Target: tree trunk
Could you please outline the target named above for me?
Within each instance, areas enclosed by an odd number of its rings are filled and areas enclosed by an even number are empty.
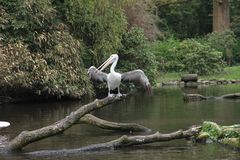
[[[213,0],[213,31],[215,31],[220,32],[230,28],[230,24],[229,7],[229,1],[227,0]]]
[[[230,21],[229,0],[213,0],[213,31],[220,32],[222,32],[226,30],[230,29]],[[226,50],[227,60],[228,65],[231,66],[232,62],[232,50],[231,48],[227,48]]]

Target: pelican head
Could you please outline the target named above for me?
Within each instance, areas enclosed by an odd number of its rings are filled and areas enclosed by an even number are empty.
[[[104,70],[106,67],[115,62],[118,61],[118,57],[119,58],[117,54],[112,54],[104,63],[100,65],[97,69],[98,71],[100,68],[100,71]]]

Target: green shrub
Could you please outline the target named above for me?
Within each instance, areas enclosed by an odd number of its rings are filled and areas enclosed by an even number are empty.
[[[202,44],[197,41],[193,39],[183,40],[185,41],[180,42],[174,39],[170,39],[164,42],[156,42],[153,47],[154,52],[160,65],[160,69],[164,71],[181,71],[191,73],[196,73],[201,75],[208,74],[220,71],[223,69],[224,63],[222,59],[222,53],[217,51],[213,49],[209,46],[205,44]]]
[[[183,70],[188,72],[191,73],[196,73],[200,75],[203,75],[218,72],[222,70],[224,65],[222,54],[222,53],[211,48],[210,46],[202,44],[193,39],[189,39],[182,42],[178,49],[177,47],[175,51],[176,52],[177,52],[181,55],[183,55],[182,59],[180,60],[183,65],[184,65]]]
[[[55,46],[52,50],[50,54],[44,56],[38,53],[31,54],[27,47],[20,42],[9,44],[0,48],[0,58],[1,56],[0,65],[1,66],[0,73],[1,73],[0,82],[2,87],[13,88],[23,88],[31,91],[36,94],[43,96],[53,97],[62,98],[60,97],[79,98],[85,95],[92,95],[92,89],[85,69],[81,69],[79,66],[83,65],[80,58],[77,48],[82,47],[78,41],[72,41],[72,37],[64,33],[55,33],[57,37],[63,40],[62,42]]]
[[[120,7],[110,0],[101,0],[97,1],[81,0],[55,1],[41,0],[37,1],[31,0],[0,0],[0,80],[1,86],[6,86],[10,88],[26,88],[32,93],[48,97],[80,97],[84,95],[93,95],[93,90],[86,69],[93,64],[97,66],[101,63],[111,54],[119,52],[121,59],[125,59],[122,64],[124,71],[140,68],[144,70],[152,82],[156,74],[156,65],[155,56],[149,51],[147,43],[142,30],[137,29],[133,29],[127,32],[127,21],[123,11]]]
[[[122,70],[120,71],[124,72],[136,69],[142,69],[148,77],[153,84],[157,74],[157,63],[155,57],[155,56],[150,50],[150,46],[147,42],[146,38],[145,38],[143,30],[139,28],[135,27],[132,27],[128,32],[123,35],[122,42],[122,47],[118,52],[120,57],[119,66]]]
[[[232,52],[233,50],[233,60],[234,64],[240,64],[240,37],[236,39],[236,45],[234,46]]]
[[[123,13],[120,7],[111,4],[110,0],[88,1],[90,0],[70,0],[64,1],[65,9],[65,15],[67,22],[71,29],[72,34],[73,34],[80,39],[82,39],[86,46],[87,53],[84,57],[85,63],[89,66],[94,65],[98,65],[107,58],[113,53],[117,51],[121,45],[121,39],[122,35],[126,32],[127,23],[126,22],[126,18]]]
[[[202,42],[205,43],[213,48],[218,51],[222,52],[224,56],[225,60],[226,59],[228,58],[226,57],[231,55],[226,55],[228,54],[227,51],[229,49],[233,49],[236,45],[236,37],[233,31],[227,30],[223,32],[213,32],[209,34],[204,38]],[[231,58],[233,57],[229,57]]]
[[[180,45],[180,41],[176,39],[172,38],[170,38],[164,41],[156,41],[156,42],[152,44],[151,49],[154,54],[155,54],[158,64],[158,69],[165,72],[170,71],[181,71],[183,67],[182,63],[178,60],[183,56],[181,55],[177,52],[173,52],[173,48],[174,49]]]
[[[239,37],[240,37],[240,15],[236,16],[235,16],[232,21],[231,24],[231,28],[236,36]]]
[[[1,67],[6,69],[1,69],[0,72],[1,85],[11,88],[25,88],[33,92],[43,96],[54,97],[63,97],[79,98],[84,95],[89,95],[93,94],[92,87],[86,72],[85,66],[82,60],[85,52],[84,48],[84,44],[70,34],[68,26],[59,18],[57,9],[52,3],[52,1],[44,0],[35,1],[31,0],[14,0],[8,1],[0,0],[1,9],[0,28],[1,56],[10,58],[6,60],[1,59]]]

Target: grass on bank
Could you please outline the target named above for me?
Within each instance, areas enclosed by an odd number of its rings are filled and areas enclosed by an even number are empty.
[[[216,79],[219,80],[240,80],[240,66],[234,66],[232,67],[226,67],[223,72],[209,75],[199,76],[199,79],[208,80]],[[186,73],[181,73],[171,72],[169,73],[164,73],[160,74],[160,75],[157,81],[159,83],[172,81],[170,80],[180,80],[182,75]]]

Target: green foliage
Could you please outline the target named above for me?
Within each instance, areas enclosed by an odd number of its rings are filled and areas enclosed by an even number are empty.
[[[202,129],[201,132],[205,132],[208,133],[211,139],[215,140],[219,139],[222,135],[222,131],[221,127],[217,124],[213,122],[208,121],[204,121],[202,125]]]
[[[64,40],[54,47],[48,55],[42,55],[38,53],[31,54],[27,47],[20,42],[3,46],[0,53],[1,61],[0,60],[1,71],[0,69],[1,76],[0,78],[1,86],[19,88],[23,88],[31,90],[37,94],[44,96],[50,96],[60,98],[63,96],[68,97],[75,98],[79,98],[84,95],[88,94],[88,95],[92,94],[92,89],[85,69],[78,67],[82,65],[79,53],[81,46],[79,42],[74,40],[71,36],[65,33],[55,33],[57,38]]]
[[[222,52],[224,56],[224,57],[226,60],[228,55],[227,51],[230,49],[231,51],[232,49],[234,50],[233,55],[233,59],[235,62],[238,56],[239,58],[239,51],[237,47],[237,40],[235,35],[233,31],[227,30],[223,32],[213,32],[207,35],[207,36],[203,38],[202,43],[204,43],[210,46],[216,50]]]
[[[221,52],[225,53],[226,51],[226,49],[230,49],[234,47],[236,44],[236,39],[235,34],[231,31],[229,30],[227,30],[223,32],[213,32],[207,35],[203,40],[205,40],[205,44],[206,43],[212,47],[213,48]]]
[[[220,143],[228,145],[232,147],[240,147],[240,125],[238,124],[237,124],[230,126],[221,126],[215,123],[216,122],[204,121],[202,125],[202,127],[201,131],[198,136],[198,140],[205,140],[209,138]]]
[[[108,0],[101,0],[97,1],[93,0],[71,0],[67,1],[64,1],[65,9],[65,14],[67,21],[70,25],[71,31],[75,36],[83,40],[86,46],[87,54],[84,58],[88,66],[93,65],[97,65],[104,60],[113,53],[116,53],[117,49],[121,46],[121,39],[122,35],[126,30],[126,19],[120,7],[114,5]]]
[[[183,65],[179,60],[182,56],[177,53],[179,52],[173,52],[173,49],[180,46],[180,41],[176,39],[172,38],[170,38],[164,41],[156,41],[156,42],[152,44],[151,49],[153,53],[154,51],[158,64],[158,69],[164,72],[171,71],[181,71],[183,67]]]
[[[68,28],[57,16],[57,12],[51,1],[43,0],[36,1],[30,0],[12,0],[10,1],[0,1],[2,13],[0,21],[1,51],[1,55],[3,58],[0,65],[5,69],[0,70],[1,78],[0,76],[1,85],[10,88],[17,88],[22,87],[40,95],[59,98],[62,97],[79,98],[84,95],[89,95],[93,94],[92,90],[92,86],[89,80],[82,58],[84,54],[84,44],[69,34]]]
[[[122,42],[122,47],[119,51],[118,50],[121,61],[119,63],[119,68],[122,68],[122,72],[123,72],[136,69],[142,69],[148,77],[153,84],[157,74],[157,63],[155,57],[155,55],[149,50],[150,46],[147,42],[142,29],[134,27],[135,28],[133,28],[123,35]]]
[[[52,26],[56,17],[55,16],[56,11],[51,4],[51,1],[45,0],[33,1],[35,0],[13,0],[9,1],[1,0],[0,2],[2,12],[2,16],[0,20],[1,28],[1,32],[4,32],[6,38],[16,41],[16,39],[20,39],[26,41],[24,42],[28,42],[31,41],[34,35],[34,34],[38,34],[40,32],[49,30]]]
[[[160,19],[159,27],[162,31],[166,33],[166,35],[172,34],[178,38],[182,39],[187,38],[192,38],[196,36],[203,35],[212,31],[212,18],[208,15],[213,12],[212,11],[212,1],[206,0],[195,0],[187,1],[187,3],[177,3],[176,4],[177,0],[169,1],[169,5],[167,0],[160,0],[161,3],[157,0],[156,3],[158,10],[157,12]]]
[[[232,0],[228,1],[230,2],[230,14],[231,22],[230,20],[231,24],[231,30],[233,30],[233,31],[237,37],[240,37],[240,0]]]
[[[239,16],[235,16],[232,21],[231,24],[231,28],[234,33],[237,37],[240,37],[240,14]]]
[[[178,40],[172,39],[170,39],[164,42],[158,42],[154,44],[154,52],[160,65],[160,69],[164,71],[181,71],[191,73],[196,73],[200,75],[204,75],[220,71],[223,69],[224,63],[222,59],[222,53],[217,51],[213,49],[209,46],[204,44],[202,44],[193,39],[191,39],[185,40],[181,42]]]
[[[196,73],[200,75],[208,74],[218,72],[223,70],[224,63],[222,58],[222,53],[215,50],[210,47],[211,46],[205,45],[200,43],[195,40],[186,40],[181,43],[180,48],[176,48],[175,52],[176,52],[185,57],[181,57],[181,63],[184,65],[183,70],[188,72],[191,73]]]
[[[92,65],[97,66],[107,58],[111,54],[120,52],[120,56],[121,60],[131,58],[131,63],[127,65],[127,61],[123,62],[123,70],[140,68],[146,71],[152,81],[156,72],[155,62],[155,58],[153,54],[149,52],[146,40],[141,29],[132,29],[127,34],[127,21],[124,13],[121,8],[122,4],[108,0],[73,0],[63,1],[51,0],[53,1],[43,0],[36,1],[32,0],[0,0],[0,58],[1,56],[0,65],[0,81],[2,86],[6,86],[10,88],[25,88],[39,95],[49,97],[68,97],[79,98],[84,95],[92,95],[93,91],[91,83],[87,74],[86,68]]]

